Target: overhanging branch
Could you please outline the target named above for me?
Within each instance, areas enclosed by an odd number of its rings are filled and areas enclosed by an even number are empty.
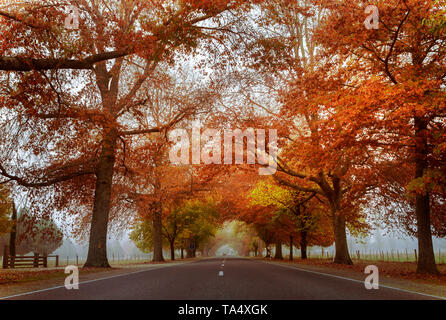
[[[120,58],[131,54],[131,50],[125,49],[114,51],[101,53],[92,55],[84,59],[77,60],[73,59],[60,59],[44,58],[40,59],[17,57],[0,57],[0,70],[5,71],[17,71],[48,70],[63,69],[86,70],[93,69],[94,64],[107,60]]]

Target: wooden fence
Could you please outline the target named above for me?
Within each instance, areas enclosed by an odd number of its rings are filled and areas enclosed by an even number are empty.
[[[358,260],[369,261],[378,261],[401,262],[417,262],[418,258],[418,253],[416,249],[410,250],[406,249],[400,250],[360,250],[350,251],[350,255],[352,259]],[[319,250],[315,250],[315,248],[307,249],[307,254],[308,258],[317,259],[334,259],[334,251],[325,249]],[[441,249],[437,249],[435,253],[436,264],[442,264],[446,263],[446,254]],[[299,257],[300,250],[295,249],[294,256]]]
[[[48,258],[55,258],[55,266],[58,267],[59,265],[59,255],[51,255],[45,256],[37,254],[33,256],[23,256],[18,255],[12,256],[10,254],[9,247],[5,246],[4,250],[3,259],[3,269],[14,268],[37,268],[41,267],[48,268]]]

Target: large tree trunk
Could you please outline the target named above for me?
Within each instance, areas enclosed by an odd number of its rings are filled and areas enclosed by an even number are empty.
[[[109,215],[111,200],[112,180],[114,172],[116,142],[117,138],[117,133],[115,129],[111,129],[109,133],[103,141],[102,149],[96,173],[96,184],[92,219],[89,240],[89,247],[87,260],[84,267],[100,267],[109,268],[110,266],[107,257],[107,246],[106,248],[108,225]]]
[[[294,236],[290,235],[290,251],[289,260],[292,261],[293,261],[293,237]]]
[[[282,249],[282,242],[280,240],[276,240],[275,249],[276,249],[275,251],[275,255],[274,259],[276,259],[283,260]]]
[[[154,243],[153,262],[163,262],[164,260],[163,254],[162,235],[162,216],[161,203],[157,202],[159,203],[155,203],[156,207],[153,218],[153,239]]]
[[[417,192],[416,199],[417,234],[418,238],[418,251],[419,253],[417,269],[417,273],[421,273],[438,274],[439,272],[436,265],[432,240],[432,236],[430,214],[430,196],[428,191],[421,194]],[[415,123],[417,140],[416,151],[416,173],[415,178],[422,178],[427,170],[429,165],[427,157],[428,151],[428,143],[426,135],[427,126],[427,122],[419,118],[415,118]]]
[[[184,249],[182,246],[181,251],[181,259],[184,259]]]
[[[300,250],[301,248],[301,259],[306,260],[307,258],[307,231],[301,231]]]
[[[13,223],[10,234],[10,244],[9,242],[10,254],[11,256],[15,256],[16,254],[16,244],[17,218],[17,212],[15,204],[15,202],[13,202],[13,208],[12,213],[11,220]]]
[[[345,216],[335,211],[333,219],[335,238],[335,256],[334,263],[339,264],[345,264],[352,265],[353,263],[349,255],[346,232]]]
[[[175,240],[174,240],[170,242],[170,246],[171,260],[174,261],[175,259]]]

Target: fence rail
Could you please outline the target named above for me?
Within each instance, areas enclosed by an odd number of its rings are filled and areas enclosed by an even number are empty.
[[[15,255],[10,255],[10,251],[8,246],[4,246],[3,260],[2,265],[3,269],[14,268],[38,268],[41,266],[47,269],[48,265],[48,258],[55,258],[55,266],[58,267],[59,265],[59,255],[51,255],[45,256],[37,254],[33,256]]]
[[[374,261],[402,262],[418,262],[418,253],[416,249],[411,250],[407,249],[401,250],[388,250],[358,250],[350,251],[351,258],[355,260]],[[321,249],[317,250],[313,249],[307,251],[307,257],[313,259],[334,259],[334,250],[326,250]],[[435,259],[437,264],[442,264],[446,263],[446,256],[445,252],[440,249],[435,251]],[[294,257],[299,258],[300,254],[300,250],[294,248]]]

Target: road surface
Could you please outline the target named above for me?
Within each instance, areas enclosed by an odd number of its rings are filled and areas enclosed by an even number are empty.
[[[294,267],[241,258],[228,258],[222,257],[196,261],[167,267],[154,268],[134,273],[80,283],[79,290],[68,290],[63,287],[9,297],[14,300],[200,300],[336,300],[340,299],[353,300],[411,300],[434,299],[429,296],[382,287],[378,290],[366,290],[363,282],[298,269]]]

